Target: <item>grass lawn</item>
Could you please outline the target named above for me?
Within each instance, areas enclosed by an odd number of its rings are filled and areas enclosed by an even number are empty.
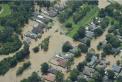
[[[99,9],[96,7],[95,7],[89,11],[85,17],[76,24],[74,23],[72,17],[69,18],[66,23],[68,22],[72,23],[72,25],[73,29],[68,33],[68,36],[73,37],[77,32],[81,26],[84,26],[88,24],[92,21],[92,19],[98,15]]]
[[[0,4],[0,5],[2,8],[0,12],[0,19],[2,17],[9,16],[11,14],[11,10],[9,5],[7,4]]]
[[[0,31],[1,31],[5,28],[3,26],[0,26]]]

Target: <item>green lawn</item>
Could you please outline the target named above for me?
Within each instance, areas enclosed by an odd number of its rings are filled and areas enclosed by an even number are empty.
[[[4,27],[2,26],[0,26],[0,31],[4,29]]]
[[[11,10],[9,5],[7,4],[0,4],[1,8],[2,7],[1,11],[2,10],[0,13],[0,19],[2,17],[9,16],[11,14]]]
[[[72,23],[73,27],[72,25],[73,29],[68,33],[68,36],[73,37],[77,32],[81,26],[84,26],[88,24],[92,21],[92,19],[98,15],[99,9],[97,7],[93,7],[95,8],[91,9],[91,11],[89,11],[85,17],[76,24],[74,24],[72,17],[69,18],[66,23],[68,22]]]

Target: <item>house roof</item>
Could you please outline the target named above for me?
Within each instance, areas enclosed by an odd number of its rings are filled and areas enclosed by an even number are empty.
[[[97,60],[97,57],[96,56],[92,56],[91,60],[89,64],[89,65],[93,65]]]
[[[83,71],[83,75],[84,74],[91,77],[92,75],[95,71],[94,69],[87,66],[86,65]]]
[[[31,43],[31,38],[27,37],[24,37],[24,38],[23,42],[27,42],[25,43],[29,44]]]
[[[55,75],[50,73],[49,72],[46,76],[45,74],[43,78],[48,81],[54,82],[55,80]]]
[[[54,74],[58,72],[58,70],[52,67],[51,66],[48,70],[49,73],[53,73]]]
[[[119,73],[121,71],[122,67],[118,66],[114,64],[113,66],[112,64],[112,70],[115,72]]]
[[[91,38],[93,38],[94,34],[94,32],[90,31],[86,31],[86,37]]]

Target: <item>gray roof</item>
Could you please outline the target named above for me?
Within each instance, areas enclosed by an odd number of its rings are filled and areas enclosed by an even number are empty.
[[[94,32],[90,31],[86,31],[86,37],[91,38],[95,37],[94,36]]]
[[[84,39],[80,39],[80,42],[84,43],[85,44],[86,44],[88,40],[92,40],[90,38],[86,37],[82,38]]]
[[[24,37],[23,42],[27,43],[28,44],[32,43],[31,42],[31,38],[27,37]]]
[[[92,74],[96,71],[94,69],[87,66],[86,65],[83,71],[83,74],[88,75],[86,76],[92,77]]]
[[[92,56],[90,63],[87,64],[91,66],[94,64],[95,64],[96,60],[97,62],[97,57],[96,56]]]
[[[121,71],[122,67],[118,66],[114,64],[113,66],[112,64],[112,70],[115,72],[119,73]]]

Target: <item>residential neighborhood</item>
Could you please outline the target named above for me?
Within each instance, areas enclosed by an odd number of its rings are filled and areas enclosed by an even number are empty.
[[[0,3],[0,82],[122,82],[122,4],[121,0],[75,0],[34,0],[28,1],[24,0],[12,1],[13,0],[7,1],[1,0]]]

